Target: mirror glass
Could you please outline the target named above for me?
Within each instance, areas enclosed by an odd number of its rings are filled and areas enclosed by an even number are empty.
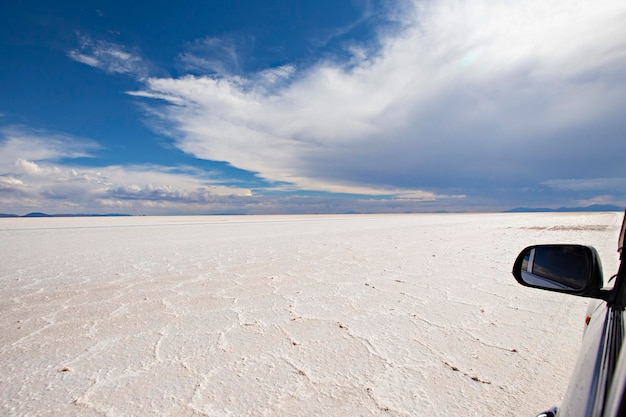
[[[524,254],[520,267],[521,279],[528,285],[560,290],[581,291],[588,285],[593,271],[592,258],[589,248],[577,245],[544,245],[528,248]]]

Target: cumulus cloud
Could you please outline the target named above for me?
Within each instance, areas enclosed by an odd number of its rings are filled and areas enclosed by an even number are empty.
[[[0,176],[0,190],[8,191],[15,190],[19,189],[23,184],[24,183],[20,180],[16,178],[9,176]]]
[[[618,163],[589,164],[584,161],[612,158],[626,151],[622,110],[626,104],[626,4],[620,1],[559,0],[514,2],[440,0],[407,2],[394,17],[402,24],[389,32],[381,32],[375,49],[331,60],[326,59],[306,69],[287,66],[245,76],[186,75],[179,78],[148,78],[143,89],[129,93],[170,103],[153,110],[170,128],[177,147],[199,158],[228,162],[271,181],[288,182],[302,189],[350,192],[375,195],[412,195],[425,201],[501,187],[519,187],[553,178],[604,178],[617,176]],[[219,73],[217,64],[206,65]]]
[[[45,209],[55,212],[89,212],[98,213],[115,208],[131,213],[164,214],[173,212],[188,213],[206,213],[219,208],[225,211],[234,204],[241,205],[253,196],[250,189],[223,185],[206,173],[199,175],[196,169],[184,167],[168,167],[156,165],[106,166],[96,168],[70,164],[66,159],[88,156],[99,148],[92,142],[42,131],[30,130],[23,128],[10,128],[3,131],[4,139],[0,141],[0,207],[13,207],[22,212]]]
[[[20,158],[18,158],[15,162],[16,171],[23,173],[27,175],[38,175],[42,172],[38,165],[34,162],[30,161]]]
[[[79,208],[83,210],[89,209],[96,213],[111,207],[123,208],[131,213],[145,213],[145,207],[163,207],[175,212],[205,213],[214,210],[213,204],[227,201],[238,200],[241,204],[253,195],[249,189],[224,186],[183,173],[172,173],[170,168],[152,165],[122,166],[110,166],[95,168],[61,166],[48,162],[38,163],[19,159],[13,172],[4,172],[0,174],[0,205],[17,194],[23,197],[27,195],[31,210],[40,207],[49,207],[54,210],[72,212]]]

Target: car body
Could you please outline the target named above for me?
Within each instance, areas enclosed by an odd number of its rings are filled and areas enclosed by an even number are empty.
[[[624,342],[625,324],[624,309],[626,305],[626,256],[624,248],[624,236],[626,232],[626,212],[625,212],[618,244],[620,262],[616,275],[609,280],[609,285],[605,286],[600,259],[595,249],[589,246],[565,244],[561,245],[536,245],[524,249],[514,263],[513,274],[518,282],[525,286],[577,296],[592,298],[587,311],[586,326],[576,366],[561,405],[539,415],[547,417],[611,417],[626,416],[626,346]]]

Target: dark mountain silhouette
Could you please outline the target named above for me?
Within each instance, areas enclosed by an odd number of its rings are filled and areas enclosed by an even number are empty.
[[[128,214],[111,213],[109,214],[48,214],[40,212],[33,212],[22,216],[13,214],[0,213],[0,218],[19,218],[17,217],[26,218],[30,218],[53,217],[109,217],[132,216]]]

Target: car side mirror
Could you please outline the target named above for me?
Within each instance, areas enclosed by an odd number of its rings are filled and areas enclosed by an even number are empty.
[[[592,247],[588,246],[565,244],[557,244],[555,245],[538,245],[525,248],[516,259],[513,269],[513,275],[519,283],[525,286],[587,297],[606,299],[608,293],[601,290],[603,283],[603,276],[600,258],[596,250]]]

